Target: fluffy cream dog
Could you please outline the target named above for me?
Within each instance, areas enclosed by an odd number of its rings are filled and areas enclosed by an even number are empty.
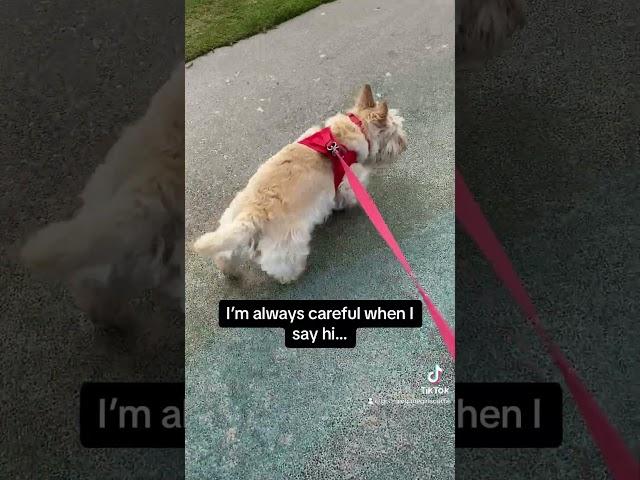
[[[124,314],[127,300],[147,289],[159,289],[181,301],[184,309],[184,71],[181,64],[154,96],[144,116],[126,129],[108,153],[104,163],[97,168],[81,194],[82,206],[71,219],[50,224],[34,234],[23,247],[21,254],[24,262],[34,270],[67,282],[80,308],[88,312],[95,323],[109,327],[125,325],[118,323],[129,319]]]
[[[353,206],[357,203],[345,177],[335,189],[332,160],[297,141],[285,147],[260,166],[245,188],[238,193],[222,216],[217,231],[202,235],[194,244],[195,251],[213,258],[219,269],[227,276],[238,275],[240,261],[247,258],[257,262],[262,270],[283,284],[296,280],[305,270],[311,236],[314,227],[323,222],[334,210]],[[384,165],[397,158],[406,148],[407,142],[402,119],[396,110],[390,110],[385,102],[376,103],[370,86],[365,85],[351,111],[362,120],[362,130],[344,114],[338,114],[325,121],[325,127],[329,127],[336,141],[357,154],[357,162],[351,168],[361,181],[366,183],[372,168]],[[298,141],[322,129],[316,126],[304,133]]]

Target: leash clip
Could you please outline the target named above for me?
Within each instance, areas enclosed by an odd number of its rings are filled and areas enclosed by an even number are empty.
[[[339,150],[339,144],[338,146],[337,142],[331,142],[331,143],[327,145],[327,150],[332,153],[331,154],[335,156]]]

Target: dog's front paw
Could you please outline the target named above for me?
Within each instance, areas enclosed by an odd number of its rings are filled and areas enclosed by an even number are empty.
[[[341,189],[336,196],[334,204],[334,211],[343,211],[349,208],[355,207],[358,203],[356,198],[352,190],[348,188]]]
[[[346,205],[345,205],[341,203],[336,203],[333,208],[333,211],[336,212],[344,212],[346,209]]]
[[[262,266],[263,270],[272,278],[279,282],[280,284],[285,285],[290,284],[298,280],[305,270],[305,262],[302,261],[296,264],[288,264],[272,265],[265,267],[265,265]]]
[[[290,284],[294,282],[298,279],[300,275],[294,275],[296,276],[290,275],[292,276],[274,276],[275,279],[282,285],[286,285]]]

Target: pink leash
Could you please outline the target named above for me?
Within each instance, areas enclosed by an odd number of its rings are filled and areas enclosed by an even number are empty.
[[[615,479],[620,480],[638,480],[640,476],[640,464],[634,457],[615,428],[611,425],[606,416],[550,336],[543,328],[534,305],[501,245],[468,188],[461,175],[456,168],[456,213],[459,220],[485,256],[491,263],[496,273],[519,305],[541,339],[551,357],[563,376],[592,437]],[[380,235],[385,241],[417,288],[427,307],[453,360],[455,361],[455,338],[454,333],[418,281],[403,253],[371,197],[344,160],[337,149],[335,153],[341,163],[348,181],[358,201]]]
[[[456,214],[458,219],[492,266],[497,275],[507,288],[533,326],[562,375],[597,447],[599,448],[610,471],[616,480],[640,480],[640,464],[634,457],[615,428],[611,425],[606,416],[562,353],[560,349],[543,328],[534,305],[504,250],[461,175],[456,168]]]
[[[341,163],[348,181],[358,201],[365,212],[380,235],[387,244],[414,284],[427,307],[430,314],[447,348],[452,359],[455,361],[455,335],[439,311],[417,279],[397,242],[385,222],[374,202],[355,174],[351,170],[343,158],[341,153],[336,148],[335,153]]]

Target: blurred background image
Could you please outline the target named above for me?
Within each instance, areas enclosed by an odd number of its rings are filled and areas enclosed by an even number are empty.
[[[456,76],[456,166],[490,223],[538,311],[543,324],[636,458],[640,455],[638,401],[640,380],[637,284],[638,174],[638,59],[637,36],[640,11],[637,2],[622,0],[607,3],[524,0],[458,0],[457,67]],[[456,449],[456,476],[462,479],[613,478],[587,429],[566,384],[528,320],[468,234],[459,226],[456,233],[457,382],[560,382],[564,392],[563,445],[557,449]]]
[[[0,4],[0,160],[2,168],[1,267],[3,298],[1,352],[0,478],[37,478],[174,479],[184,477],[183,450],[84,449],[79,440],[79,388],[85,381],[182,381],[184,369],[183,313],[165,294],[151,296],[148,286],[159,280],[151,276],[153,260],[166,265],[168,259],[182,257],[182,249],[171,226],[181,235],[180,213],[164,199],[172,221],[164,222],[146,214],[162,208],[140,209],[136,228],[110,215],[123,197],[119,193],[130,178],[143,178],[144,166],[152,155],[143,147],[150,132],[181,132],[170,139],[159,134],[153,147],[164,139],[182,154],[183,90],[180,84],[184,51],[184,12],[182,2],[24,2],[10,1]],[[24,262],[20,255],[25,242],[48,225],[82,217],[79,228],[60,228],[42,241],[33,262]],[[152,100],[177,68],[180,72],[170,94],[150,109]],[[142,224],[161,234],[139,236]],[[93,223],[80,213],[89,202]],[[114,318],[127,319],[119,325],[108,324]],[[179,267],[172,278],[182,283]],[[101,265],[113,265],[107,275]],[[138,124],[125,134],[126,126]]]

